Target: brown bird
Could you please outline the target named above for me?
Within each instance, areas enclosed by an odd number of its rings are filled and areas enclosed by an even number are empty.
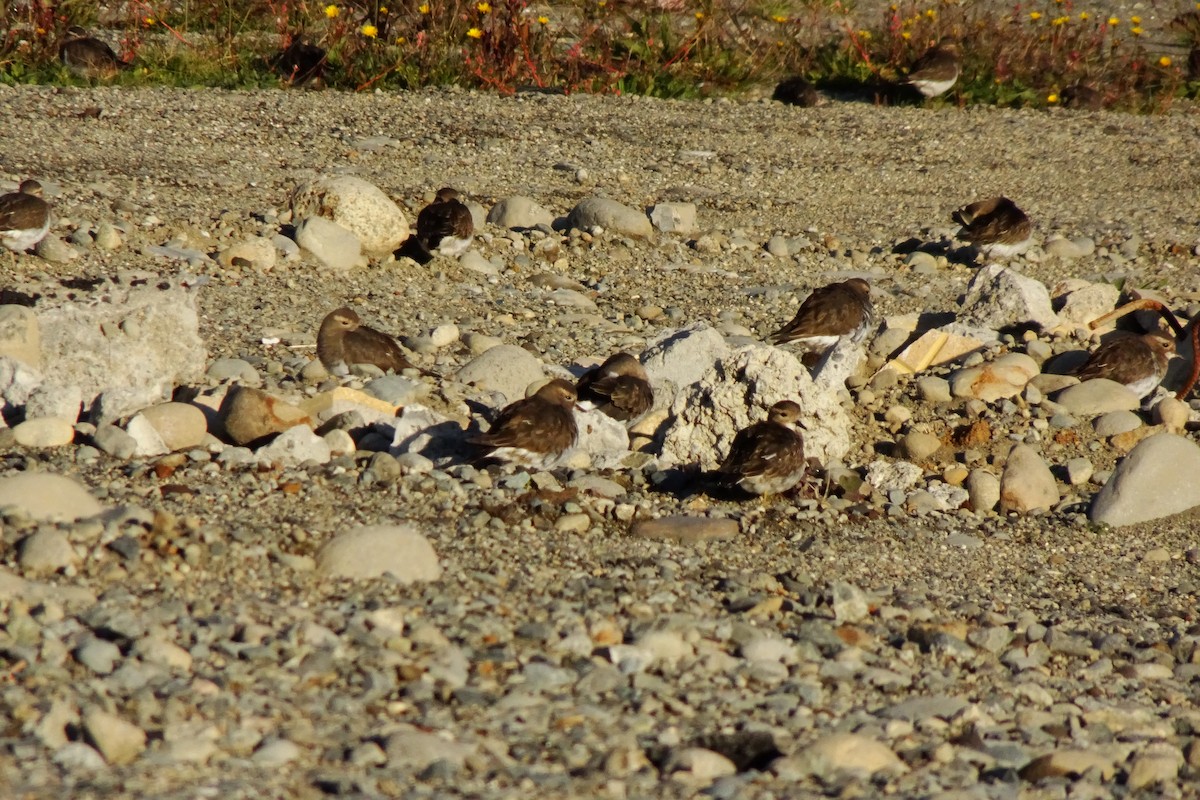
[[[460,200],[461,194],[453,188],[445,187],[438,191],[434,202],[424,208],[418,215],[416,223],[416,239],[425,251],[431,254],[437,253],[450,257],[461,255],[472,243],[474,224],[469,208]]]
[[[6,248],[14,253],[23,253],[38,244],[48,233],[50,222],[50,209],[48,204],[43,198],[42,186],[35,180],[27,179],[19,185],[19,191],[0,196],[0,241]]]
[[[950,217],[963,227],[957,235],[975,246],[985,257],[1006,258],[1026,251],[1032,242],[1032,225],[1026,214],[1008,197],[997,196],[969,204],[953,212]]]
[[[947,37],[942,39],[922,55],[913,65],[909,72],[906,83],[914,88],[927,100],[945,93],[954,85],[959,76],[961,68],[961,53],[956,42]]]
[[[854,343],[861,342],[874,325],[874,309],[870,297],[870,284],[861,278],[852,278],[843,282],[831,284],[814,290],[802,304],[792,320],[769,337],[773,343],[780,344],[797,341],[812,349],[829,348],[844,336]]]
[[[786,79],[777,84],[773,92],[772,99],[782,103],[806,108],[815,107],[822,104],[823,99],[811,82],[800,76],[794,76]]]
[[[1062,104],[1064,108],[1095,111],[1103,109],[1105,101],[1103,93],[1090,85],[1081,81],[1063,89],[1061,93]]]
[[[321,362],[332,375],[347,375],[352,364],[372,364],[385,371],[390,370],[398,373],[406,369],[417,369],[424,374],[435,375],[412,364],[401,347],[394,338],[387,334],[363,325],[358,314],[348,307],[342,307],[331,312],[323,319],[317,337],[317,353]]]
[[[762,495],[782,493],[794,487],[805,475],[807,464],[805,459],[803,439],[797,429],[802,411],[797,403],[785,400],[774,404],[769,411],[767,420],[753,424],[739,431],[735,437],[729,453],[714,475],[718,485],[727,488],[739,487],[750,494]]]
[[[328,56],[324,49],[307,41],[296,33],[285,48],[277,54],[273,61],[273,67],[287,85],[299,87],[311,82],[318,87],[321,83]]]
[[[68,37],[59,46],[59,59],[75,75],[90,79],[110,79],[121,69],[128,67],[129,63],[119,58],[108,44],[87,34],[86,30],[78,26],[73,26],[67,30]]]
[[[502,409],[488,431],[466,440],[488,450],[487,457],[518,465],[542,469],[550,469],[577,440],[578,430],[573,411],[577,400],[576,388],[569,382],[560,378],[545,383],[531,396],[515,401]]]
[[[648,376],[638,359],[628,353],[623,352],[612,355],[599,366],[582,375],[576,385],[580,407],[585,410],[596,409],[617,420],[626,422],[637,419],[651,409],[654,400],[653,391]]]
[[[1076,372],[1077,377],[1082,381],[1100,378],[1105,378],[1127,386],[1140,398],[1149,394],[1159,385],[1166,374],[1169,361],[1177,356],[1175,340],[1162,333],[1153,332],[1141,335],[1129,335],[1115,336],[1102,343]]]

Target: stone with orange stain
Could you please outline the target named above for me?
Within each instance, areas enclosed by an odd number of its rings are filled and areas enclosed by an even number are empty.
[[[1000,482],[1000,509],[1002,513],[1010,511],[1025,513],[1038,509],[1047,510],[1057,504],[1060,499],[1056,480],[1041,455],[1029,445],[1017,444],[1009,453]]]
[[[1022,353],[1008,353],[988,363],[959,370],[952,375],[950,380],[952,397],[961,398],[974,398],[989,402],[1019,394],[1030,380],[1040,372],[1039,365],[1030,357]]]
[[[220,414],[226,435],[237,445],[245,445],[263,438],[289,429],[297,425],[312,425],[312,420],[302,409],[257,389],[240,386],[227,394],[221,406]]]

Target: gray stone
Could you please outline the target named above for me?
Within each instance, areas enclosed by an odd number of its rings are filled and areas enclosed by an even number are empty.
[[[924,431],[913,431],[903,437],[901,447],[905,456],[910,460],[916,462],[924,461],[941,448],[942,443],[938,437]]]
[[[834,581],[830,586],[831,598],[831,606],[835,617],[838,621],[852,623],[865,619],[870,613],[870,605],[864,592],[855,585],[842,581]]]
[[[780,778],[790,781],[802,780],[811,776],[827,782],[833,782],[843,775],[857,775],[868,778],[877,774],[896,775],[906,773],[909,769],[888,746],[865,735],[849,733],[834,733],[825,735],[795,754],[776,760],[771,768]]]
[[[545,375],[541,361],[525,349],[514,345],[500,345],[486,351],[465,364],[455,375],[455,379],[461,383],[473,385],[483,390],[500,392],[509,403],[526,396],[526,390],[531,384],[544,379]]]
[[[298,760],[303,756],[303,750],[295,743],[287,739],[276,738],[262,743],[251,756],[251,761],[260,766],[282,766]]]
[[[47,382],[39,386],[30,396],[25,405],[25,419],[41,417],[54,417],[66,420],[73,424],[78,421],[82,410],[82,391],[79,386],[58,384]]]
[[[1057,393],[1053,400],[1070,414],[1083,417],[1092,417],[1112,411],[1125,410],[1136,410],[1140,405],[1140,398],[1126,386],[1106,378],[1098,378],[1069,386]]]
[[[969,705],[968,701],[958,697],[947,695],[934,695],[930,696],[921,696],[902,701],[879,711],[879,716],[888,719],[894,719],[917,723],[933,719],[950,720]]]
[[[395,406],[406,406],[419,401],[426,397],[430,391],[430,385],[422,381],[410,379],[400,375],[387,375],[371,380],[362,390],[367,394]]]
[[[205,375],[211,380],[219,383],[226,382],[237,382],[245,386],[256,387],[261,385],[262,379],[256,369],[248,362],[243,359],[235,358],[219,358],[210,363]]]
[[[398,581],[405,584],[421,581],[434,581],[441,577],[441,568],[437,556],[428,540],[412,525],[378,525],[356,528],[337,536],[325,544],[317,554],[317,570],[320,575],[333,578],[367,579],[380,577],[389,572]]]
[[[934,376],[925,376],[917,380],[917,387],[924,401],[934,403],[946,403],[952,399],[949,381],[943,378]]]
[[[384,749],[389,767],[420,771],[439,761],[445,761],[460,769],[468,758],[476,752],[476,747],[458,742],[430,730],[423,730],[413,725],[401,723],[396,731],[387,736]]]
[[[570,228],[589,230],[598,227],[610,232],[637,237],[648,237],[652,235],[653,229],[649,218],[641,210],[629,207],[611,199],[600,197],[588,197],[578,203],[567,216],[566,225]]]
[[[25,447],[38,448],[46,448],[61,447],[72,443],[75,433],[72,421],[60,418],[48,417],[40,417],[26,420],[13,427],[12,433],[17,444]]]
[[[140,728],[116,715],[99,709],[93,709],[84,714],[82,726],[87,741],[96,748],[110,765],[124,765],[133,761],[146,749],[146,734]]]
[[[688,544],[706,541],[718,541],[736,538],[739,533],[739,526],[736,520],[715,518],[678,516],[671,516],[658,519],[639,521],[632,526],[631,534],[636,537],[651,539],[663,539]]]
[[[107,675],[112,673],[122,658],[120,649],[115,643],[92,636],[89,636],[73,653],[75,660],[98,675]]]
[[[1054,328],[1060,322],[1053,310],[1048,290],[1043,284],[1008,267],[992,264],[983,267],[973,276],[968,286],[958,322],[997,330],[1029,324],[1044,330]]]
[[[71,478],[44,472],[25,472],[0,478],[0,507],[11,506],[18,508],[28,517],[37,521],[70,521],[94,516],[103,512],[104,508],[84,487]]]
[[[1013,511],[1025,513],[1038,509],[1047,510],[1057,504],[1060,499],[1056,482],[1049,468],[1039,453],[1027,445],[1017,444],[1009,453],[1000,482],[1000,508],[1002,512]]]
[[[95,446],[107,454],[120,459],[128,459],[133,457],[137,451],[138,441],[128,433],[115,425],[107,424],[98,425],[96,432],[92,436],[92,441]]]
[[[41,529],[23,539],[19,549],[18,563],[25,575],[50,574],[66,568],[78,562],[78,556],[64,533],[56,529]]]
[[[1120,527],[1161,518],[1186,511],[1200,504],[1200,484],[1194,478],[1200,468],[1200,448],[1187,438],[1171,433],[1157,433],[1139,442],[1119,465],[1094,499],[1089,512],[1090,520]]]
[[[664,332],[650,343],[640,358],[655,389],[656,403],[664,396],[668,403],[674,392],[697,382],[716,365],[718,361],[730,355],[732,350],[718,331],[704,323],[698,323],[692,327]]]
[[[1108,412],[1095,419],[1093,423],[1094,429],[1098,435],[1106,437],[1134,430],[1142,426],[1142,418],[1136,413],[1129,410],[1118,410]]]
[[[494,205],[487,215],[487,223],[510,229],[532,229],[540,225],[549,226],[555,222],[554,214],[529,197],[517,195],[502,199]]]
[[[279,464],[286,467],[297,466],[306,462],[326,463],[331,459],[332,455],[329,443],[315,432],[307,425],[301,424],[292,427],[284,431],[269,444],[259,449],[256,453],[258,461],[265,464]]]
[[[1069,484],[1075,486],[1086,484],[1091,478],[1094,472],[1094,467],[1092,463],[1089,459],[1082,457],[1078,457],[1068,460],[1065,466]]]
[[[298,222],[295,229],[296,241],[298,245],[311,253],[325,267],[337,273],[344,273],[366,265],[366,260],[362,252],[362,244],[354,233],[338,224],[322,217],[316,216],[303,219]]]
[[[0,305],[0,358],[8,357],[20,361],[35,370],[41,369],[41,335],[37,317],[33,310],[27,307],[18,305]]]
[[[376,186],[361,178],[349,175],[337,175],[324,177],[298,186],[291,195],[290,206],[295,220],[322,218],[332,221],[353,235],[367,254],[381,256],[389,254],[401,246],[409,235],[409,225],[400,207]],[[297,242],[307,248],[297,235]]]
[[[693,233],[696,229],[696,216],[697,210],[695,204],[678,202],[658,203],[650,209],[649,218],[654,227],[665,233],[675,233],[686,235]]]

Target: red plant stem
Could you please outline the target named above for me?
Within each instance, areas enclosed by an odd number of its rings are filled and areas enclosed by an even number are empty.
[[[159,18],[155,14],[154,10],[148,5],[140,0],[133,0],[134,4],[144,9],[151,16],[155,18],[156,22],[165,28],[181,43],[188,47],[192,46],[179,32]]]

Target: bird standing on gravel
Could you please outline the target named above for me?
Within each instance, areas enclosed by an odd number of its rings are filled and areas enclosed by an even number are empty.
[[[434,201],[419,212],[416,223],[416,238],[421,247],[431,255],[435,253],[450,257],[457,257],[467,250],[473,240],[474,224],[469,208],[460,200],[461,194],[453,188],[445,187],[438,191]]]
[[[466,441],[487,449],[486,457],[517,465],[541,469],[550,469],[576,441],[579,432],[573,412],[578,398],[574,385],[566,380],[554,379],[543,385],[532,395],[514,402],[503,408],[486,433],[479,434]]]
[[[767,419],[744,428],[736,434],[729,453],[713,475],[717,483],[724,488],[738,487],[749,493],[759,495],[778,494],[793,488],[805,475],[807,464],[805,459],[803,439],[797,428],[800,424],[801,408],[796,402],[786,400],[774,404],[769,411]]]
[[[619,421],[626,422],[637,419],[650,410],[654,402],[653,391],[648,376],[638,359],[628,353],[622,352],[610,357],[599,366],[585,373],[576,384],[580,407],[586,410],[595,409]]]
[[[352,364],[372,364],[385,371],[390,370],[398,373],[406,369],[417,369],[428,376],[435,374],[414,366],[395,339],[387,334],[363,325],[358,314],[348,307],[342,307],[331,312],[323,319],[317,335],[317,352],[319,360],[332,375],[347,375]]]
[[[997,196],[966,205],[951,214],[953,220],[962,226],[957,236],[973,244],[986,258],[1006,258],[1017,255],[1028,249],[1032,241],[1032,225],[1027,215],[1008,197]]]
[[[19,186],[18,191],[0,196],[0,241],[8,250],[18,254],[25,252],[39,243],[48,233],[50,222],[50,207],[43,197],[42,185],[33,179],[26,179]]]
[[[769,337],[774,344],[798,342],[810,349],[819,350],[831,347],[844,337],[857,344],[862,341],[874,325],[874,308],[870,298],[870,285],[865,279],[852,278],[843,282],[831,284],[814,290],[804,301],[792,320]]]
[[[949,38],[944,38],[924,53],[913,65],[905,82],[918,91],[924,98],[929,99],[944,94],[954,85],[960,75],[961,65],[961,52],[956,42]]]
[[[108,44],[87,34],[86,30],[78,26],[72,26],[67,32],[69,37],[59,45],[59,59],[73,74],[90,79],[110,79],[121,69],[128,67],[129,63],[119,58]]]
[[[1080,381],[1105,378],[1125,385],[1140,398],[1147,396],[1160,384],[1166,374],[1169,361],[1177,356],[1175,340],[1162,333],[1153,332],[1141,335],[1127,335],[1111,338],[1098,347],[1076,373]]]

